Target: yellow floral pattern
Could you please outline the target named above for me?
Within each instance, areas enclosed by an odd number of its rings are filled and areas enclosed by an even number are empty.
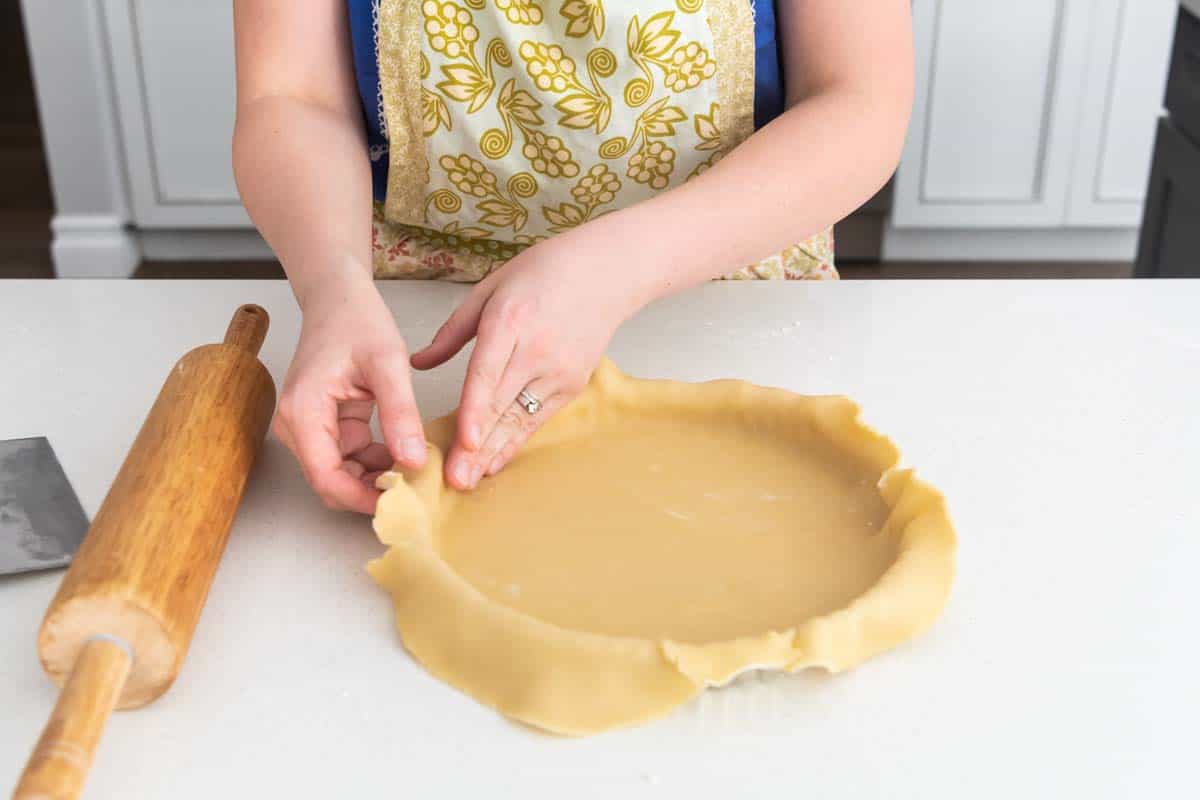
[[[586,36],[590,31],[597,40],[604,35],[606,19],[602,0],[565,0],[560,8],[559,12],[568,22],[565,31],[566,36],[579,38]]]
[[[505,13],[507,21],[515,25],[535,25],[541,22],[543,18],[542,8],[532,0],[495,0],[496,7]]]
[[[389,220],[443,232],[456,221],[456,234],[516,243],[518,237],[544,237],[565,231],[609,210],[633,204],[682,182],[717,153],[737,143],[721,137],[714,124],[698,127],[699,116],[712,117],[720,103],[714,30],[700,0],[695,12],[683,13],[674,0],[404,0],[419,3],[419,129],[423,134],[428,175],[419,175],[421,198],[403,213],[388,201]],[[394,163],[389,189],[409,182],[410,168]]]
[[[584,85],[578,76],[574,60],[565,54],[561,45],[525,41],[520,44],[519,54],[525,62],[528,75],[540,91],[566,95],[554,105],[562,114],[558,121],[561,126],[577,129],[593,128],[598,135],[607,127],[612,111],[611,99],[601,86],[599,79],[609,77],[616,68],[616,59],[612,52],[604,48],[595,48],[587,53],[586,63],[590,87]]]
[[[694,126],[695,132],[700,141],[694,148],[699,151],[712,151],[708,158],[696,166],[688,176],[688,179],[698,176],[708,169],[720,159],[724,152],[720,149],[721,136],[718,119],[719,104],[715,103],[711,106],[708,114],[697,114],[694,118]]]
[[[673,137],[676,131],[675,125],[687,118],[680,107],[667,105],[669,95],[657,101],[648,108],[635,120],[631,135],[614,137],[602,143],[599,152],[602,157],[608,159],[619,158],[633,149],[634,155],[629,159],[626,174],[638,183],[647,184],[654,189],[664,189],[668,184],[675,165],[676,151],[658,139]]]
[[[747,0],[380,0],[380,77],[391,142],[387,199],[377,207],[372,230],[376,270],[380,277],[414,276],[476,281],[531,244],[646,199],[704,173],[751,132],[753,107],[753,25]],[[729,278],[833,278],[831,233],[824,232],[762,261],[730,272]]]
[[[486,104],[495,86],[494,67],[511,67],[511,58],[501,38],[493,38],[488,43],[482,64],[476,57],[476,44],[480,37],[480,32],[470,11],[452,2],[438,2],[434,0],[425,0],[421,8],[425,19],[424,29],[429,47],[436,53],[444,55],[449,61],[439,68],[445,78],[435,86],[449,99],[467,103],[467,114],[477,112]],[[428,72],[422,63],[422,78]]]
[[[626,44],[630,58],[644,74],[630,80],[624,87],[624,100],[632,108],[645,104],[655,87],[655,76],[650,66],[655,66],[664,72],[664,86],[677,94],[697,87],[716,73],[716,66],[707,49],[695,41],[678,44],[680,31],[672,27],[675,11],[666,11],[653,15],[642,25],[635,14],[629,22]]]
[[[428,137],[434,135],[440,125],[449,130],[452,124],[447,106],[440,95],[422,86],[421,94],[422,129],[424,136]],[[427,78],[430,71],[429,61],[424,54],[420,54],[420,75],[422,79]]]
[[[449,180],[463,195],[473,197],[478,201],[475,206],[480,224],[495,229],[511,228],[515,233],[525,226],[529,214],[520,200],[532,198],[537,194],[538,184],[534,176],[524,172],[511,176],[501,190],[495,175],[481,162],[466,154],[455,156],[443,155],[438,162]],[[444,213],[457,213],[461,208],[461,199],[447,189],[440,189],[430,194],[426,207],[432,206]]]
[[[587,221],[595,216],[594,212],[601,207],[611,203],[621,188],[621,181],[603,164],[597,164],[590,169],[571,190],[573,203],[562,203],[557,208],[543,207],[543,215],[550,224],[550,232],[558,233]]]
[[[528,91],[515,88],[515,80],[509,79],[500,90],[496,110],[504,127],[487,129],[480,137],[479,146],[482,154],[493,159],[503,158],[512,148],[514,124],[521,132],[525,140],[521,153],[535,171],[551,178],[562,176],[570,178],[578,174],[579,167],[560,138],[537,129],[544,123],[539,112],[542,106]]]

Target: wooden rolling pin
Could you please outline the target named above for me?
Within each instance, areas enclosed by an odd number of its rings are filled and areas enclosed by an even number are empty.
[[[247,304],[235,312],[222,344],[201,346],[181,358],[167,379],[48,610],[38,637],[39,654],[46,672],[63,690],[13,795],[19,800],[78,797],[106,720],[114,708],[136,707],[155,699],[169,687],[180,670],[224,547],[250,470],[264,438],[276,400],[273,380],[256,357],[270,323],[265,309]]]

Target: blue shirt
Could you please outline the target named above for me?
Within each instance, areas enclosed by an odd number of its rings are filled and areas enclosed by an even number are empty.
[[[382,202],[386,194],[388,166],[388,138],[383,112],[377,57],[376,36],[380,0],[347,0],[356,81],[363,109],[372,171],[373,192],[375,200]],[[754,18],[755,64],[754,123],[757,130],[782,113],[784,92],[775,22],[775,0],[749,0]]]
[[[755,129],[761,128],[783,112],[784,88],[780,65],[780,48],[776,33],[775,0],[750,0],[754,19],[755,51],[755,76],[754,121]]]

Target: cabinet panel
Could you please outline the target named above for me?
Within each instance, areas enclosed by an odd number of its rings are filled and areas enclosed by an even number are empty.
[[[160,0],[140,0],[133,4],[137,53],[140,63],[148,130],[161,195],[167,202],[236,202],[237,196],[231,165],[230,146],[235,114],[235,89],[232,8],[230,3],[171,4]]]
[[[135,219],[140,226],[226,227],[250,225],[240,204],[232,171],[230,146],[235,114],[235,86],[231,3],[178,3],[167,0],[103,0],[109,39]]]
[[[934,62],[928,75],[928,136],[920,194],[926,202],[1031,202],[1040,195],[1049,110],[1057,63],[1055,57],[1061,38],[1063,0],[1017,0],[1007,3],[942,2],[932,41]]]
[[[912,122],[898,177],[893,224],[899,227],[1053,227],[1063,222],[1091,18],[1097,6],[1119,0],[1015,0],[1001,4],[988,0],[914,0],[914,29],[917,57],[917,90]]]
[[[1141,216],[1154,140],[1155,122],[1160,113],[1177,7],[1175,0],[1121,0],[1113,6],[1096,10],[1081,113],[1079,147],[1073,173],[1067,222],[1075,225],[1136,226]]]

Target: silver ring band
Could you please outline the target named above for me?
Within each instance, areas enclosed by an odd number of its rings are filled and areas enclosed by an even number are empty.
[[[542,405],[542,401],[527,389],[522,389],[518,396],[517,401],[524,409],[528,414],[533,415],[538,413]]]

